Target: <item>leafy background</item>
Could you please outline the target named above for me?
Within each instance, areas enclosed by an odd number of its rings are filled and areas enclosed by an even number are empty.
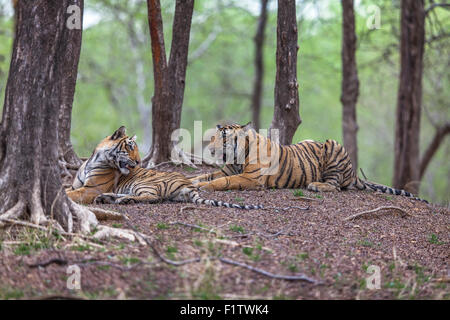
[[[153,90],[153,75],[146,5],[143,0],[86,0],[82,50],[73,112],[72,141],[80,156],[89,156],[98,141],[121,125],[126,125],[129,133],[136,133],[142,154],[147,151],[151,140],[151,98]],[[217,122],[225,120],[245,123],[251,120],[250,106],[254,74],[253,58],[254,52],[253,36],[256,30],[259,8],[259,0],[197,0],[194,9],[182,120],[182,127],[192,131],[195,121],[202,121],[203,130],[214,127]],[[392,181],[394,128],[399,69],[399,28],[400,0],[371,1],[357,0],[355,4],[358,41],[357,58],[360,86],[360,94],[357,107],[359,129],[358,134],[359,163],[370,180],[389,185]],[[297,0],[297,12],[299,31],[298,75],[302,123],[295,134],[294,142],[306,139],[325,140],[331,138],[342,141],[340,90],[341,82],[341,8],[339,0]],[[450,15],[448,11],[436,9],[427,19],[426,36],[429,41],[425,48],[423,83],[423,110],[421,124],[421,148],[423,152],[435,133],[433,125],[450,120],[449,89],[450,44],[447,38],[438,38],[450,30]],[[422,182],[420,196],[448,206],[450,201],[450,139],[447,138],[431,162]],[[261,124],[264,129],[269,127],[273,116],[276,39],[276,1],[270,0],[264,52],[265,70]],[[0,0],[0,98],[3,102],[11,53],[13,34],[13,21],[10,0]],[[169,56],[174,1],[162,1],[166,49]],[[381,9],[381,29],[369,30],[365,23],[369,16],[368,7],[375,4]]]

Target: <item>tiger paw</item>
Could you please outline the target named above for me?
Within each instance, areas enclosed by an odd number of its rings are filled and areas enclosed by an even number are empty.
[[[309,191],[320,192],[333,192],[340,191],[340,188],[335,186],[328,183],[315,182],[311,182],[307,187],[307,188]]]
[[[94,199],[94,203],[97,204],[113,204],[117,203],[117,200],[121,199],[115,194],[109,193],[105,193],[98,196]]]
[[[208,182],[201,182],[196,185],[196,186],[199,190],[204,191],[214,191],[214,187]]]
[[[116,199],[115,203],[118,204],[134,204],[138,202],[134,198],[130,197],[123,197]]]

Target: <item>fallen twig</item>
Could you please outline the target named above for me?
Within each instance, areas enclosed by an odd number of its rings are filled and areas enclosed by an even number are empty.
[[[289,206],[284,208],[272,207],[265,207],[261,209],[264,210],[273,210],[277,211],[279,210],[286,211],[290,209],[308,210],[310,209],[310,206],[305,207],[293,206]]]
[[[206,208],[195,206],[185,206],[181,208],[179,212],[180,214],[184,212],[186,210],[207,210],[210,208]]]
[[[320,201],[319,199],[311,198],[302,196],[300,197],[291,198],[288,200],[301,201]]]
[[[219,260],[224,263],[237,266],[242,267],[254,272],[259,273],[268,277],[277,279],[288,280],[292,280],[290,281],[297,280],[304,281],[315,284],[320,284],[320,282],[314,279],[312,279],[303,274],[297,275],[284,275],[276,274],[257,268],[251,266],[244,263],[239,262],[225,258],[219,256]]]
[[[28,264],[28,267],[33,268],[41,267],[43,268],[49,266],[47,265],[56,264],[62,266],[70,264],[73,265],[83,266],[94,265],[107,266],[112,267],[118,269],[122,271],[128,271],[133,269],[140,265],[147,264],[151,264],[144,262],[139,262],[127,267],[122,266],[114,263],[104,261],[92,260],[90,259],[70,261],[62,258],[52,258],[46,261],[34,263],[32,264]]]
[[[30,299],[32,300],[87,300],[86,298],[78,296],[65,295],[61,295],[57,294],[58,295],[50,295],[33,298]]]
[[[188,227],[195,229],[203,230],[207,232],[217,234],[217,232],[212,229],[205,228],[198,225],[185,223],[178,221],[174,222],[168,224],[172,225],[180,225]]]
[[[249,265],[225,258],[221,257],[210,257],[207,259],[217,259],[223,263],[237,266],[245,268],[254,272],[259,273],[268,277],[277,279],[294,281],[295,280],[306,281],[315,284],[321,284],[316,280],[312,279],[302,274],[300,275],[293,275],[295,276],[274,274],[270,272],[257,268],[253,267]],[[176,266],[180,266],[201,261],[200,257],[185,260],[177,261],[172,260],[167,258],[160,253],[154,244],[154,242],[147,239],[147,237],[143,236],[144,241],[148,244],[156,256],[157,256],[164,262],[171,265]],[[135,226],[131,224],[128,217],[124,216],[125,220],[129,227],[139,234],[139,232]]]
[[[352,220],[356,218],[358,218],[362,216],[370,213],[374,213],[383,210],[396,210],[400,212],[403,219],[406,215],[412,216],[404,210],[398,207],[392,206],[383,206],[375,209],[364,211],[350,216],[344,219],[345,221]]]

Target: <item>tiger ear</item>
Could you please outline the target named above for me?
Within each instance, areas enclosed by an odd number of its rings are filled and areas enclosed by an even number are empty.
[[[136,142],[137,136],[135,135],[133,135],[130,139],[135,142]]]
[[[126,134],[126,130],[125,126],[122,126],[118,129],[112,134],[110,139],[112,140],[116,140],[125,136]]]
[[[216,127],[217,129],[221,129],[222,127],[222,125],[217,125]]]

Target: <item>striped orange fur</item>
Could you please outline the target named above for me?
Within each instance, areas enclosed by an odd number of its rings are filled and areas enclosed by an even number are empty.
[[[208,174],[204,174],[190,179],[194,184],[202,189],[211,190],[247,189],[270,188],[306,188],[312,191],[339,191],[345,189],[371,190],[390,194],[407,196],[416,200],[426,201],[416,197],[407,191],[396,189],[360,179],[353,170],[351,161],[344,147],[334,140],[328,140],[324,143],[310,140],[306,140],[296,144],[282,146],[259,134],[249,124],[245,125],[232,124],[224,126],[218,126],[215,134],[211,139],[209,146],[211,153],[221,152],[224,161],[226,152],[234,155],[231,163],[227,163],[218,171]],[[275,161],[279,165],[274,165]]]
[[[68,196],[74,201],[85,204],[96,203],[113,203],[118,204],[141,203],[154,203],[166,200],[178,201],[242,209],[262,209],[262,206],[233,204],[222,201],[203,199],[198,195],[198,189],[182,173],[158,171],[139,167],[140,161],[138,147],[135,142],[135,137],[129,138],[125,132],[125,128],[121,127],[112,135],[107,137],[101,141],[90,158],[79,169],[71,189],[66,190]]]

